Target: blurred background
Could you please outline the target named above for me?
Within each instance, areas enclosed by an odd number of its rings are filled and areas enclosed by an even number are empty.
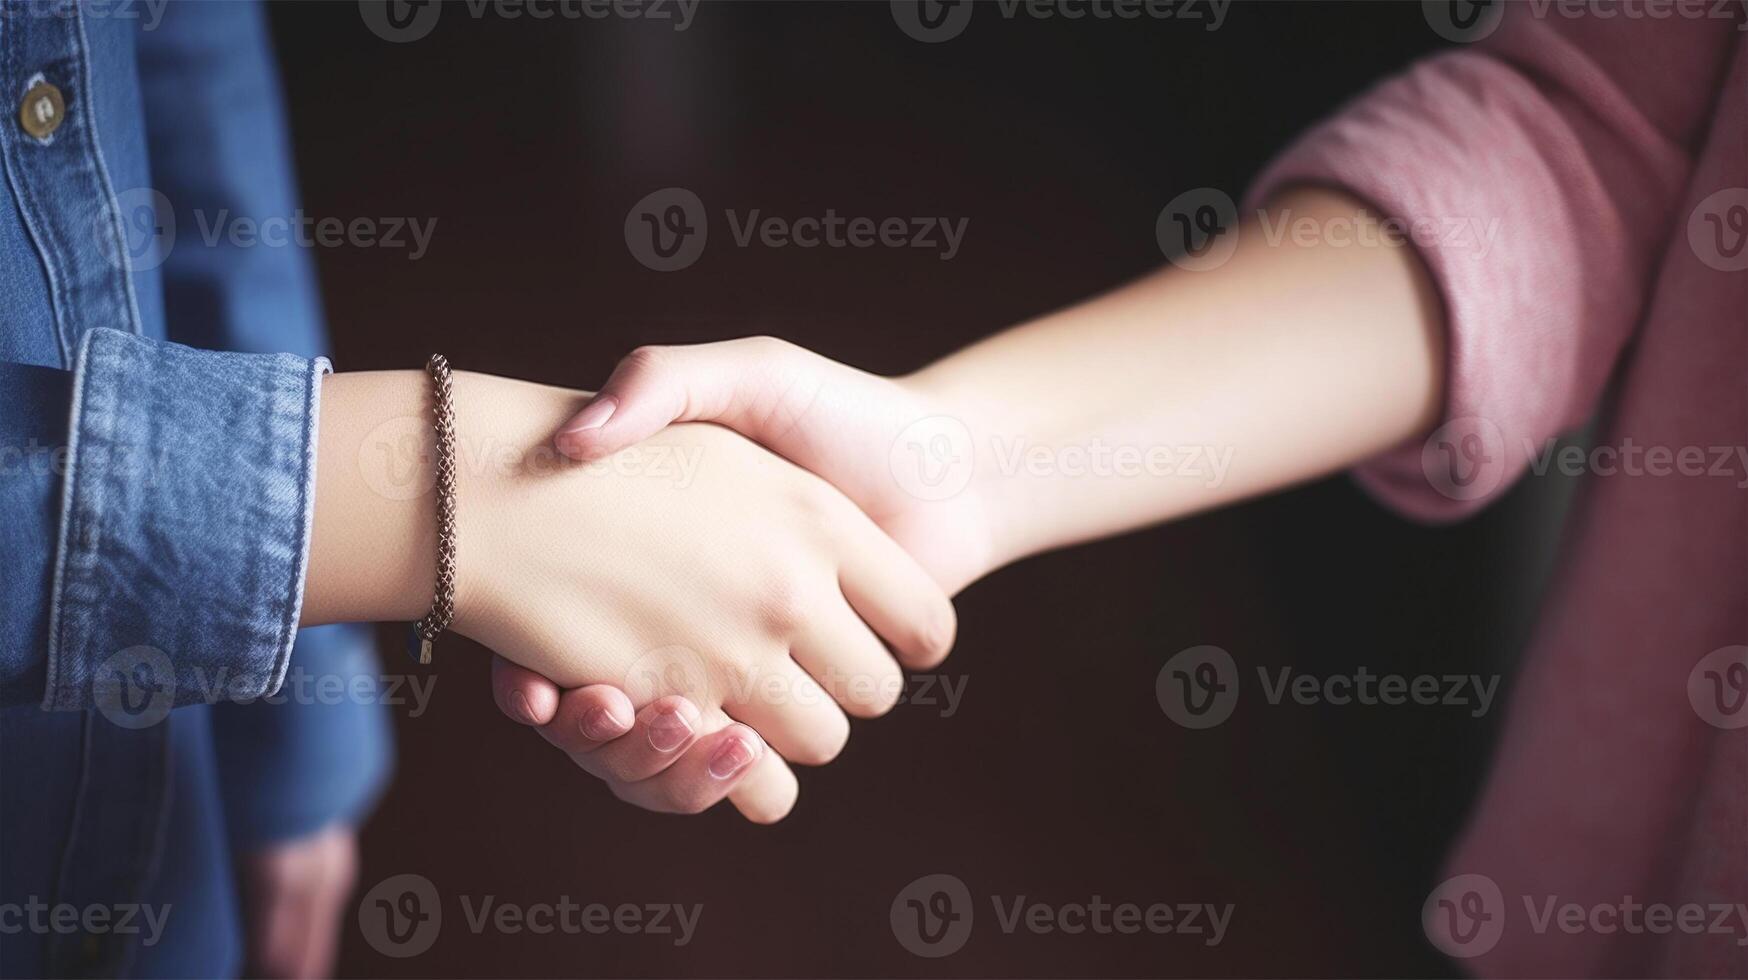
[[[356,976],[922,977],[1438,976],[1456,971],[1424,941],[1419,911],[1478,788],[1556,535],[1566,487],[1554,478],[1522,482],[1506,503],[1459,527],[1416,528],[1379,509],[1344,479],[1005,569],[962,594],[957,651],[887,719],[860,723],[836,764],[802,774],[801,804],[777,827],[750,826],[725,805],[697,819],[634,811],[491,704],[487,652],[455,637],[424,714],[398,710],[399,775],[365,833],[360,892],[394,873],[424,874],[445,897],[445,926],[431,950],[406,960],[381,955],[348,918],[341,971]],[[1163,263],[1155,220],[1176,194],[1208,186],[1234,197],[1295,134],[1377,80],[1445,44],[1417,3],[1181,3],[1172,18],[1039,17],[1027,6],[978,2],[954,35],[924,44],[889,2],[706,2],[687,14],[674,3],[596,18],[557,3],[283,3],[273,11],[308,215],[435,222],[427,248],[317,248],[337,364],[348,370],[413,367],[435,349],[467,369],[593,388],[631,347],[771,333],[875,372],[904,373],[992,331],[1086,297]],[[700,903],[696,937],[473,933],[454,896],[510,902]],[[1505,676],[1493,707],[1269,704],[1255,678],[1285,666],[1320,677],[1372,673]],[[739,247],[722,216],[937,216],[967,222],[960,249]],[[1225,937],[1004,932],[990,904],[1020,896],[1043,903],[1232,904]],[[1163,711],[1154,684],[1170,656],[1205,643],[1230,652],[1244,682],[1231,719],[1207,731],[1182,728]],[[626,216],[645,195],[674,186],[698,194],[713,222],[703,254],[679,272],[651,271],[627,248]],[[949,957],[922,958],[902,944],[889,917],[897,895],[933,873],[963,880],[977,907],[970,939]],[[385,669],[405,671],[400,633],[383,630]]]

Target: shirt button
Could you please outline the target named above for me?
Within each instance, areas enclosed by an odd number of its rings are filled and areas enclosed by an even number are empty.
[[[61,91],[55,86],[46,82],[40,82],[27,90],[20,111],[20,120],[25,132],[37,139],[46,139],[58,129],[64,119],[65,105]]]

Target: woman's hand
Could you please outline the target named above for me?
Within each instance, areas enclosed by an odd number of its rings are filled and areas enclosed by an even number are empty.
[[[876,716],[896,703],[903,679],[894,655],[911,667],[931,667],[947,654],[955,626],[950,602],[922,568],[846,498],[822,480],[721,427],[682,424],[594,465],[580,465],[550,450],[549,433],[586,401],[581,393],[466,373],[456,375],[460,531],[455,630],[565,687],[614,684],[680,745],[663,752],[601,755],[621,795],[656,809],[696,809],[709,802],[654,794],[636,785],[663,771],[672,756],[735,788],[729,796],[750,819],[781,819],[796,799],[796,784],[783,759],[817,765],[837,755],[849,733],[845,713]],[[305,622],[417,618],[431,599],[434,555],[426,380],[414,372],[332,376],[324,386],[315,525],[306,590]],[[665,711],[670,695],[682,695],[698,715]]]
[[[779,339],[754,337],[685,347],[644,347],[621,360],[601,392],[561,428],[554,441],[557,449],[576,460],[596,460],[636,444],[676,421],[710,421],[733,429],[835,485],[921,563],[949,593],[955,593],[993,568],[987,485],[969,479],[977,464],[963,407],[951,406],[917,378],[885,378],[841,364]]]

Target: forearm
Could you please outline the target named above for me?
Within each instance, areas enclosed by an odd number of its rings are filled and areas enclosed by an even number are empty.
[[[1371,242],[1294,244],[1290,232],[1272,243],[1254,221],[1240,230],[1235,254],[1215,271],[1162,271],[1104,296],[995,336],[936,363],[910,380],[970,429],[976,460],[974,488],[986,507],[997,565],[1040,551],[1125,531],[1324,475],[1368,457],[1431,427],[1441,399],[1444,356],[1440,301],[1412,248],[1357,234]],[[1359,220],[1360,204],[1332,192],[1307,191],[1287,196],[1273,205],[1328,229],[1331,219]]]

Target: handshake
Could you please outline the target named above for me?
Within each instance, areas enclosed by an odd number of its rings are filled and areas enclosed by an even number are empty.
[[[1335,248],[1243,235],[1217,277],[1157,273],[1098,298],[998,334],[901,379],[874,376],[767,337],[633,352],[596,395],[465,372],[456,376],[459,553],[454,629],[499,653],[494,689],[502,710],[539,730],[623,799],[657,811],[699,812],[726,796],[751,820],[771,823],[791,810],[799,789],[788,763],[825,764],[843,748],[851,716],[877,717],[898,701],[904,668],[929,669],[946,658],[956,634],[951,595],[985,574],[1025,556],[1127,531],[1333,472],[1430,430],[1442,407],[1443,326],[1426,272],[1410,250],[1388,247]],[[323,384],[315,508],[302,622],[415,620],[432,601],[433,494],[405,473],[431,474],[427,379],[414,371],[334,375]],[[1311,189],[1286,194],[1280,205],[1319,219],[1370,222],[1363,206],[1337,192]]]
[[[698,812],[727,797],[751,820],[770,823],[789,813],[799,790],[789,764],[820,765],[836,757],[849,735],[848,716],[875,717],[891,709],[902,693],[902,668],[930,669],[949,654],[957,625],[949,595],[986,570],[990,546],[986,515],[974,489],[933,501],[909,493],[888,459],[906,425],[939,414],[936,398],[919,383],[881,378],[839,365],[775,339],[754,338],[688,348],[644,348],[626,357],[597,396],[479,374],[455,375],[459,542],[454,629],[499,653],[493,674],[496,699],[508,716],[532,726],[626,801],[660,812]],[[335,375],[324,385],[316,519],[304,619],[416,618],[431,599],[432,511],[430,441],[424,377],[416,372]]]

